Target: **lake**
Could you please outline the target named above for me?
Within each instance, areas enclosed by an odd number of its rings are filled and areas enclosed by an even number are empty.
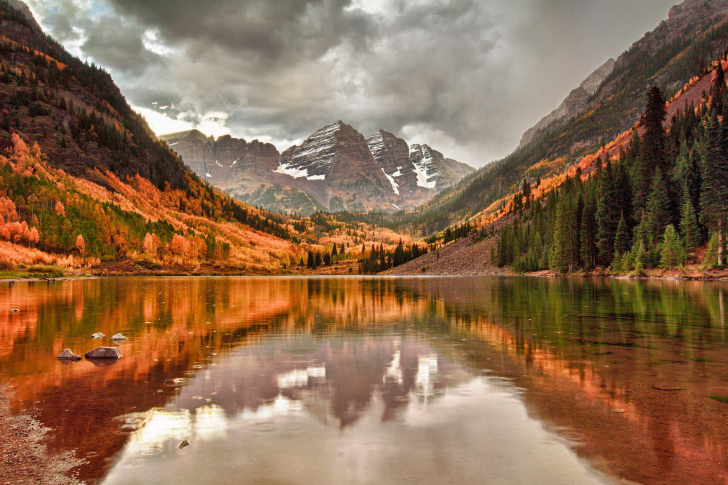
[[[82,461],[72,472],[80,481],[113,485],[154,484],[470,484],[725,483],[728,479],[728,338],[725,325],[728,284],[698,282],[517,278],[181,278],[120,278],[0,284],[0,378],[10,392],[13,413],[29,413],[50,430],[46,444],[52,453],[71,453]],[[119,344],[123,357],[100,366],[98,361],[60,362],[54,358],[66,347],[81,355],[99,346],[113,346],[108,336],[121,332],[129,339]],[[90,338],[97,331],[107,335],[101,341]]]

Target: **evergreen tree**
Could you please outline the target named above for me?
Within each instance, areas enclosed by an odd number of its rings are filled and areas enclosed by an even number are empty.
[[[314,257],[312,252],[308,252],[307,268],[313,268],[314,264]]]
[[[529,209],[531,205],[531,188],[530,184],[527,179],[524,179],[523,182],[522,197],[525,198],[525,209]]]
[[[704,263],[706,267],[712,267],[718,265],[718,238],[717,233],[713,232],[710,238],[705,255],[704,259]]]
[[[597,238],[597,243],[599,264],[607,268],[611,263],[611,259],[614,253],[614,242],[620,217],[620,205],[621,201],[618,198],[618,189],[616,185],[616,180],[613,173],[611,161],[608,160],[599,182],[599,196],[596,217],[598,225]]]
[[[680,229],[683,237],[683,241],[685,249],[688,253],[692,252],[698,245],[700,241],[700,231],[698,226],[696,214],[692,204],[688,189],[686,187],[683,192],[683,203],[681,209],[681,214]]]
[[[620,254],[624,254],[628,252],[631,246],[631,242],[628,228],[623,214],[621,215],[617,231],[615,238],[615,251]]]
[[[652,188],[647,206],[646,219],[646,229],[650,244],[656,244],[665,227],[670,223],[670,216],[669,211],[670,203],[665,180],[662,174],[662,170],[658,168],[655,173],[652,184]]]
[[[677,233],[675,230],[673,225],[668,225],[665,230],[661,247],[661,251],[660,266],[665,269],[671,269],[683,263],[683,248]]]
[[[590,269],[595,267],[597,262],[596,235],[597,237],[596,208],[593,196],[587,196],[584,204],[581,217],[580,239],[581,245],[581,260],[585,269]]]
[[[707,138],[707,146],[703,166],[703,180],[701,196],[701,222],[711,231],[716,231],[718,240],[718,265],[722,264],[722,227],[728,215],[728,155],[722,148],[722,131],[716,114],[714,112],[708,124]],[[728,123],[725,117],[723,122]]]
[[[644,275],[645,262],[648,258],[648,256],[643,243],[640,241],[636,249],[635,255],[635,259],[634,264],[635,272],[640,275]]]
[[[715,113],[722,114],[724,107],[724,94],[726,90],[725,75],[722,66],[722,62],[719,61],[715,71],[716,78],[711,89],[711,110]]]
[[[666,157],[666,136],[663,124],[666,117],[665,99],[661,90],[655,86],[648,93],[648,101],[646,109],[641,121],[646,130],[640,144],[640,154],[636,164],[634,178],[635,182],[634,187],[633,212],[637,217],[646,207],[655,171],[659,166],[664,172],[667,168]]]

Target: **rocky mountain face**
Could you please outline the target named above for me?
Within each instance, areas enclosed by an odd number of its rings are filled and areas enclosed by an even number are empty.
[[[556,128],[560,123],[581,113],[585,108],[590,97],[595,94],[602,83],[614,69],[615,60],[611,58],[591,74],[575,89],[570,92],[570,93],[557,108],[524,133],[518,148],[523,147],[550,128]]]
[[[298,146],[291,147],[280,154],[272,145],[254,141],[250,142],[225,136],[216,140],[195,130],[161,136],[198,175],[219,186],[241,200],[267,209],[308,214],[321,210],[339,211],[344,210],[356,211],[412,209],[424,203],[438,193],[458,183],[465,176],[474,172],[473,168],[444,156],[426,145],[412,145],[382,129],[368,139],[348,124],[338,121],[319,129]]]
[[[183,132],[170,134],[163,137],[169,147],[184,159],[189,168],[193,170],[198,176],[214,184],[218,184],[229,179],[239,177],[250,178],[260,176],[270,170],[274,170],[278,164],[279,154],[275,146],[255,140],[249,143],[242,139],[237,139],[225,134],[216,140],[207,136],[197,130]]]

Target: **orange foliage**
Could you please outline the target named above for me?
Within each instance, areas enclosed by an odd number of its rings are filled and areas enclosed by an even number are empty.
[[[80,233],[77,237],[75,244],[76,249],[77,249],[82,256],[84,255],[86,247],[85,242],[82,235]]]

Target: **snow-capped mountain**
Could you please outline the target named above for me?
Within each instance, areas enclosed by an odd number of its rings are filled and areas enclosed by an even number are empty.
[[[339,211],[344,210],[360,211],[414,209],[475,170],[471,167],[447,158],[427,145],[408,145],[405,141],[386,131],[380,130],[367,139],[351,126],[339,120],[319,129],[298,146],[291,147],[279,155],[272,145],[224,137],[215,140],[195,130],[160,137],[199,175],[246,202],[270,209],[309,214],[319,210]]]

